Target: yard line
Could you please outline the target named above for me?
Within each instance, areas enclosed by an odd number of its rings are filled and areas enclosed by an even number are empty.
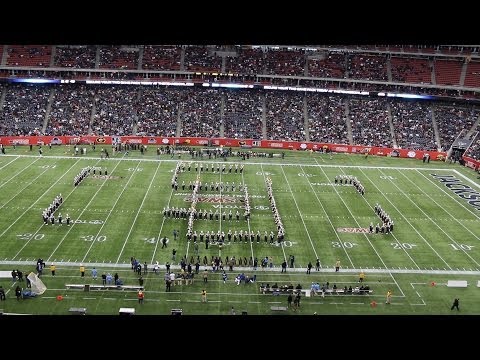
[[[307,227],[303,219],[303,217],[300,211],[300,209],[297,203],[293,193],[291,189],[291,187],[289,183],[283,168],[283,166],[280,167],[284,176],[286,182],[288,186],[290,193],[291,194],[299,214],[310,242],[315,255],[315,259],[318,259],[319,257],[316,251],[312,240]],[[352,265],[353,267],[353,262]]]
[[[47,168],[32,180],[29,182],[22,188],[12,197],[0,207],[0,210],[12,201],[20,194],[24,191],[23,190],[31,185],[47,171],[50,169],[48,168]]]
[[[389,234],[391,234],[397,243],[398,245],[399,243],[400,247],[410,259],[415,265],[419,270],[420,268],[418,265],[410,255],[407,250],[403,247],[398,239],[393,232]],[[366,203],[370,208],[373,212],[374,211],[374,207],[371,206],[368,202],[365,197],[362,196]],[[345,175],[345,173],[342,168],[342,171]]]
[[[27,169],[40,159],[41,158],[37,158],[36,160],[32,162],[27,166],[25,167],[21,170],[15,174],[9,179],[0,185],[0,188],[7,184],[8,183],[19,175],[24,171]],[[0,169],[1,170],[7,165],[11,163],[17,159],[15,159],[11,161],[4,166],[3,165]]]
[[[41,198],[40,196],[36,201],[31,204],[20,216],[18,216],[16,220],[0,234],[0,238],[15,224],[35,205]],[[51,189],[65,176],[68,171],[76,165],[76,163],[75,162],[67,171],[67,172],[55,181],[45,192],[46,193]],[[30,240],[22,247],[22,249],[28,244]],[[17,253],[13,258],[17,256],[19,252],[17,252]]]
[[[70,232],[74,227],[76,223],[74,222],[73,221],[72,225],[54,249],[50,255],[47,259],[47,263],[49,261],[56,251],[67,237]],[[106,181],[104,181],[91,198],[90,200],[84,208],[80,213],[79,216],[81,216],[86,210],[95,197],[100,191],[103,187],[105,185]],[[121,162],[117,162],[117,163],[111,172],[112,173],[114,172],[116,168],[120,165]],[[133,176],[133,171],[131,176]]]
[[[158,172],[161,162],[158,162],[158,164],[154,174],[147,189],[140,205],[138,208],[136,215],[133,221],[125,240],[119,255],[116,261],[117,265],[120,258],[127,243],[129,237],[133,229],[133,227],[140,213],[140,209],[142,208],[148,193]],[[138,168],[138,164],[139,166],[141,162],[140,161],[137,165]],[[119,197],[115,203],[115,205],[120,197],[119,195]],[[128,185],[128,183],[133,176],[132,176],[127,183]],[[88,253],[88,251],[85,256],[85,258]],[[93,245],[93,241],[92,243],[91,247]],[[125,186],[124,191],[126,187],[127,186]]]
[[[133,226],[133,225],[137,219],[138,215],[138,209],[137,211],[137,215],[136,215],[129,232],[128,231],[127,237],[124,242],[119,254],[117,260],[114,264],[118,264],[118,260],[119,261],[124,249],[131,232],[132,232]],[[130,182],[133,178],[135,171],[133,171],[132,170],[132,174],[128,179],[128,180],[123,188],[121,193],[118,195],[117,199],[113,205],[112,209],[114,209],[120,199],[120,198]],[[143,197],[142,204],[141,202],[140,207],[142,206],[145,201],[145,197],[148,192],[148,190],[152,185],[153,179],[157,173],[160,163],[158,163],[157,168],[153,177],[148,188]],[[112,211],[110,211],[107,216],[107,220],[106,218],[105,221],[97,234],[98,235],[102,229],[105,224],[106,224],[108,219],[112,213]],[[136,170],[141,163],[141,161],[140,160],[135,168],[135,170]],[[85,254],[84,259],[87,257],[88,251],[90,251],[90,247],[87,252],[87,254]]]
[[[155,246],[154,251],[152,255],[151,262],[153,264],[156,253],[158,246],[165,221],[165,217],[164,215],[162,221]],[[170,207],[170,203],[172,199],[174,191],[172,187],[171,192],[167,205],[167,209],[168,208]],[[187,252],[188,254],[188,250],[187,248]],[[173,246],[173,243],[172,244]]]
[[[42,228],[43,228],[44,224],[41,224],[36,231],[35,231],[27,242],[17,253],[14,257],[15,258],[20,252],[22,250],[26,247],[25,246],[29,244],[31,240],[35,238],[35,237]],[[60,208],[64,209],[63,204],[67,201],[69,197],[78,187],[74,187],[64,198],[62,204],[60,204],[59,210]],[[79,159],[75,162],[74,166],[78,163],[81,159]],[[65,176],[69,170],[70,171],[71,168],[65,172]],[[98,164],[99,160],[95,165]],[[55,259],[54,261],[56,262],[57,260]]]
[[[453,192],[446,191],[446,187],[441,185],[442,184],[438,182],[433,179],[426,176],[420,172],[418,173],[427,179],[427,180],[433,184],[443,192],[449,197],[456,201],[459,204],[466,210],[469,212],[478,219],[480,220],[480,216],[476,214],[472,207],[466,205],[465,203],[466,202],[461,200],[458,196],[454,196]]]
[[[326,218],[330,224],[332,228],[334,233],[342,247],[346,255],[352,266],[353,268],[354,266],[353,262],[351,259],[348,253],[335,228],[322,203],[318,197],[317,193],[306,176],[305,177],[311,188],[313,193],[325,214]],[[300,166],[301,169],[304,174],[306,174],[302,166]]]
[[[253,250],[253,241],[249,241],[250,243],[252,258],[252,266],[253,266],[255,258]],[[248,232],[249,230],[248,238],[252,239],[250,237],[251,228],[250,225],[250,220],[249,222],[250,217],[248,217],[247,220]],[[244,179],[244,174],[242,170],[242,179],[243,187],[242,186],[243,190],[246,186]],[[262,174],[263,172],[263,167],[262,169]],[[265,178],[265,175],[264,176]]]
[[[478,184],[474,181],[467,177],[461,173],[454,169],[455,170],[450,170],[452,171],[457,174],[457,175],[461,177],[466,181],[473,185],[473,186],[477,186],[475,187],[480,188],[480,185]]]
[[[370,182],[379,192],[397,211],[401,216],[419,236],[444,263],[449,269],[453,269],[430,244],[418,231],[403,214],[390,200],[390,199],[383,194],[383,193],[371,179],[366,175],[364,171],[360,169],[360,170],[364,175]],[[406,195],[405,198],[409,199]]]
[[[19,156],[16,156],[15,158],[1,167],[0,166],[0,170],[2,170],[9,165],[18,159],[19,159]],[[39,159],[38,157],[37,161]]]
[[[386,264],[385,263],[376,249],[371,242],[366,233],[363,233],[363,234],[365,238],[372,248],[373,250],[376,254],[385,268],[387,268]],[[333,187],[338,196],[358,226],[360,227],[360,225],[357,220],[353,215],[353,214],[350,209],[345,202],[342,197],[338,194],[338,190],[334,187]],[[390,275],[395,282],[403,296],[404,294],[402,290],[397,282],[394,278],[392,274],[390,274]],[[321,166],[320,168],[329,182],[330,180],[325,172]],[[342,171],[343,173],[343,169],[341,169]]]
[[[123,250],[127,244],[128,239],[133,230],[133,226],[137,220],[138,216],[149,191],[152,186],[153,182],[153,180],[157,175],[158,169],[160,166],[161,162],[159,162],[156,169],[155,170],[155,174],[153,174],[152,179],[150,183],[141,203],[137,210],[137,214],[136,214],[126,238],[119,255],[117,259],[116,264],[118,264],[118,261],[123,252]],[[112,210],[116,206],[118,201],[127,187],[128,184],[133,177],[133,173],[136,171],[132,171],[132,176],[129,178],[122,191],[115,202],[115,203],[112,208]],[[106,219],[105,220],[97,234],[96,238],[106,223],[112,212],[109,212]],[[85,254],[83,258],[84,261],[95,242],[96,241],[92,241],[92,243]],[[141,162],[141,161],[139,161],[136,167],[137,169]]]
[[[412,181],[402,173],[403,176],[407,178],[407,180],[414,184],[417,188],[421,190],[424,195],[430,199],[440,208],[446,213],[448,214],[450,218],[451,218],[459,224],[472,235],[478,240],[480,240],[480,237],[479,237],[473,233],[470,229],[460,222],[457,218],[453,216],[449,213],[429,195],[422,190],[419,186]],[[447,235],[456,245],[461,248],[459,244],[449,236]],[[470,257],[463,248],[461,249]],[[423,174],[421,175],[425,177]],[[441,190],[445,191],[444,189]],[[478,262],[477,265],[479,265]]]

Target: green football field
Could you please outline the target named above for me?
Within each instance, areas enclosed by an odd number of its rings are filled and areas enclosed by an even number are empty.
[[[6,313],[39,314],[69,314],[70,307],[86,307],[88,314],[117,314],[121,307],[135,308],[137,314],[170,314],[171,309],[181,308],[185,315],[205,314],[226,315],[234,308],[236,312],[260,315],[286,314],[309,315],[314,314],[452,314],[450,307],[455,297],[460,298],[460,314],[480,314],[480,288],[476,286],[480,278],[480,202],[472,194],[480,191],[477,174],[459,165],[433,161],[425,164],[421,160],[338,154],[330,155],[286,150],[285,156],[217,159],[193,158],[188,154],[156,156],[155,151],[119,153],[102,160],[99,149],[75,157],[70,147],[57,146],[51,149],[45,148],[42,156],[26,147],[6,148],[6,154],[0,156],[0,270],[35,271],[36,259],[43,258],[46,264],[42,280],[47,288],[43,295],[19,301],[15,300],[15,284],[10,277],[0,278],[0,283],[6,291],[7,299],[0,307]],[[198,191],[196,209],[219,214],[219,219],[197,219],[193,221],[193,231],[261,232],[260,240],[225,241],[223,247],[212,241],[207,250],[204,242],[198,242],[198,250],[185,238],[189,219],[164,216],[164,208],[190,208],[193,192],[187,185],[197,179],[209,187]],[[363,270],[372,293],[367,295],[350,295],[302,296],[300,308],[274,312],[271,306],[287,306],[287,296],[260,293],[260,284],[298,284],[308,290],[313,282],[341,288],[358,285],[358,274]],[[136,291],[67,289],[65,284],[101,284],[101,280],[92,280],[91,271],[94,266],[100,273],[117,273],[126,285],[139,285],[138,275],[131,270],[131,256],[148,265],[148,272],[144,274],[145,302],[139,305]],[[185,256],[187,263],[199,257],[201,265],[192,285],[178,284],[166,293],[164,278],[166,262],[171,262],[173,271],[178,272],[180,259]],[[285,230],[283,243],[264,241],[264,232],[277,231],[267,191],[267,179],[271,179],[272,194]],[[368,233],[368,225],[382,222],[373,209],[378,203],[394,222],[394,232],[386,234]],[[54,215],[63,214],[64,224],[43,225],[42,212],[61,193],[64,201]],[[230,271],[226,264],[227,281],[223,281],[221,271],[212,272],[210,262],[216,256],[247,260]],[[357,178],[366,189],[363,197],[352,185],[334,184],[334,178],[340,175],[349,175]],[[77,186],[73,185],[74,177],[88,166],[97,168]],[[237,285],[233,279],[241,272],[256,278],[256,282]],[[178,163],[185,165],[185,171],[178,172],[178,190],[172,189],[171,182]],[[467,281],[468,287],[447,287],[448,280]],[[248,222],[242,215],[247,200],[252,210]],[[211,189],[210,185],[229,182],[228,190]],[[390,289],[393,293],[391,304],[385,304],[386,294]],[[153,273],[153,263],[160,263],[160,274]],[[280,271],[284,258],[288,263],[286,274]],[[80,277],[80,263],[86,267],[86,277]],[[205,288],[208,302],[202,304],[201,293]],[[269,257],[268,267],[261,267],[261,259]],[[52,262],[56,265],[56,276],[49,274]],[[308,262],[314,264],[310,275],[305,272]],[[259,264],[255,270],[250,261],[256,257]],[[66,213],[71,216],[71,226],[65,224]],[[208,268],[208,282],[204,283],[203,272]],[[172,249],[177,249],[176,260],[172,259]],[[334,271],[337,260],[341,263],[339,271]],[[294,265],[290,267],[290,255],[294,255]],[[164,236],[167,240],[166,248],[161,247]],[[178,230],[179,237],[174,240],[173,231]],[[317,258],[320,264],[319,270],[314,269]],[[242,216],[236,220],[237,209]]]

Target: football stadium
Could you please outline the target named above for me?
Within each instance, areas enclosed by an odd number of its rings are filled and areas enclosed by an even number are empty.
[[[480,46],[444,45],[293,46],[249,45],[0,45],[0,314],[65,315],[480,315],[480,175]]]

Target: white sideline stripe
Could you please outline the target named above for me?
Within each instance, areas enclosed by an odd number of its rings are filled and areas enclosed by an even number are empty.
[[[366,303],[360,303],[354,302],[356,303],[352,302],[349,304],[356,305],[363,305]]]
[[[326,268],[322,268],[314,273],[326,273],[335,276],[350,273],[357,275],[362,269],[365,273],[374,274],[422,274],[445,275],[480,275],[480,270],[465,271],[461,270],[447,270],[411,269],[377,268],[370,269],[368,268],[356,269],[352,268],[346,269],[341,269],[339,273],[337,273],[332,269]],[[131,269],[131,264],[124,263],[114,265],[111,263],[83,263],[86,268],[91,267],[110,269],[115,270],[120,268]],[[0,261],[0,265],[32,265],[32,261],[21,261],[6,260]],[[284,275],[280,273],[280,268],[272,268],[262,269],[257,268],[257,273],[265,273],[272,272],[272,275]],[[305,268],[287,268],[287,274],[291,272],[305,274]],[[80,266],[80,262],[66,262],[62,263],[58,263],[55,265],[68,266]],[[252,271],[252,267],[234,267],[234,271]],[[171,265],[171,269],[180,269],[180,265]],[[165,265],[160,265],[160,270],[165,270]],[[71,276],[75,278],[79,276]]]
[[[85,297],[82,299],[87,300],[95,300],[98,298],[90,297]]]
[[[180,299],[168,299],[165,301],[170,302],[180,302]]]
[[[336,165],[332,164],[324,164],[320,165],[316,164],[303,164],[301,166],[316,167],[320,166],[330,168],[350,168],[373,169],[387,169],[410,170],[440,171],[445,171],[449,168],[434,168],[404,167],[380,166],[353,165],[341,164]],[[154,158],[146,159],[140,157],[138,158],[118,158],[114,157],[105,161],[128,161],[163,162],[177,162],[177,159],[158,159]],[[251,162],[246,164],[247,165],[290,166],[298,166],[298,163],[275,163],[255,162]],[[77,159],[70,156],[53,155],[51,156],[43,156],[42,159]],[[37,155],[9,154],[5,154],[1,157],[15,157],[36,158],[39,156]],[[98,157],[90,156],[83,156],[79,159],[93,159],[98,160]],[[219,161],[205,161],[202,163],[215,164]],[[241,164],[239,160],[238,164]]]

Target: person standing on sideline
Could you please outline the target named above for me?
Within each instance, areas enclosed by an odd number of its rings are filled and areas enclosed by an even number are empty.
[[[340,261],[338,258],[335,264],[335,272],[339,272],[340,266]]]
[[[176,259],[176,251],[177,253],[176,249],[173,249],[172,252],[172,261],[175,261]]]
[[[393,292],[390,290],[388,290],[386,297],[386,304],[391,304],[391,300]]]
[[[320,269],[320,260],[317,258],[315,267],[316,271],[319,271]]]
[[[83,264],[80,264],[80,269],[81,277],[84,277],[85,275],[85,268]]]
[[[174,240],[177,240],[178,232],[175,228],[173,231],[173,234]]]
[[[359,275],[359,283],[363,283],[364,279],[365,279],[365,275],[363,271],[364,270],[362,270]]]
[[[205,289],[203,289],[201,295],[202,299],[202,303],[207,302],[207,293]]]
[[[144,298],[144,292],[141,290],[139,290],[137,295],[139,304],[143,304]]]
[[[293,307],[292,306],[293,297],[291,293],[289,293],[287,300],[288,309],[289,308]]]
[[[452,310],[455,308],[456,308],[458,312],[459,310],[459,298],[455,298],[451,307],[451,311]]]
[[[98,273],[96,268],[94,266],[92,270],[91,273],[92,271],[92,276],[93,280],[96,280],[97,279],[97,275]]]
[[[19,301],[22,297],[22,291],[21,287],[17,285],[17,287],[15,289],[15,293],[17,301]]]
[[[53,262],[50,266],[50,268],[52,276],[55,276],[56,267],[54,263]]]
[[[310,261],[307,266],[307,272],[305,273],[310,274],[311,272],[312,264]]]

